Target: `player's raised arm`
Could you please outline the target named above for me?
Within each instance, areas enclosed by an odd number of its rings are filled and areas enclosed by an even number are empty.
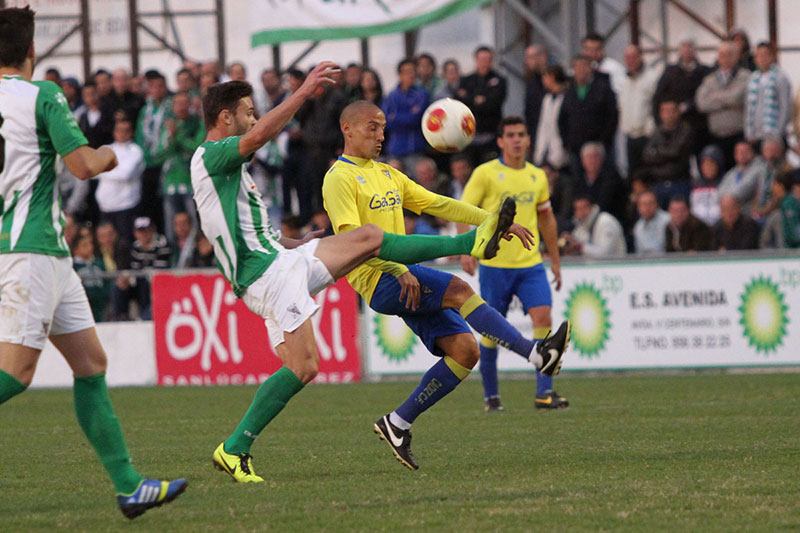
[[[279,134],[305,101],[313,97],[319,88],[326,84],[335,83],[330,74],[338,72],[335,62],[323,61],[316,66],[307,76],[304,82],[298,90],[276,107],[260,118],[252,129],[242,136],[239,143],[239,149],[240,155],[245,156],[254,152]]]

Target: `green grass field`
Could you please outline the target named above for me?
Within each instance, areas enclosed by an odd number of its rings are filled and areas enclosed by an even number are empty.
[[[800,374],[770,375],[708,375],[673,377],[560,378],[559,389],[574,405],[561,412],[537,412],[532,405],[532,382],[519,380],[500,383],[507,412],[489,415],[482,412],[480,382],[472,379],[424,415],[414,425],[414,449],[422,470],[406,471],[371,430],[375,419],[394,408],[413,388],[412,382],[397,383],[311,386],[302,392],[264,433],[254,447],[256,471],[268,481],[258,485],[237,485],[210,466],[211,452],[240,418],[255,388],[130,388],[111,391],[136,464],[146,475],[189,478],[190,485],[184,496],[129,523],[117,510],[110,484],[75,422],[70,390],[30,391],[0,407],[0,531],[263,531],[355,530],[430,531],[765,530],[800,529]]]

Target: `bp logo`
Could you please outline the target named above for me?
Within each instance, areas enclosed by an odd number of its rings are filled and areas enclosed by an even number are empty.
[[[374,325],[374,333],[377,339],[377,343],[384,353],[391,361],[399,363],[406,360],[412,351],[417,341],[417,337],[405,324],[401,319],[388,315],[376,314],[373,319]]]
[[[606,301],[599,290],[591,283],[585,282],[574,287],[570,292],[566,301],[565,318],[571,322],[572,329],[571,336],[573,344],[580,354],[590,358],[599,354],[604,348],[609,336],[610,325],[609,318],[610,314]]]
[[[781,344],[786,333],[786,327],[789,321],[788,316],[788,307],[784,301],[784,295],[779,289],[778,285],[768,277],[760,276],[752,279],[745,287],[741,297],[741,304],[738,308],[741,314],[740,323],[743,327],[745,337],[748,339],[750,345],[755,347],[758,352],[765,352],[776,351]]]

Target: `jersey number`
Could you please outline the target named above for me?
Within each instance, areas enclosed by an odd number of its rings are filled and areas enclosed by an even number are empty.
[[[5,141],[1,134],[0,137],[0,172],[2,172],[4,168],[5,158]],[[0,128],[2,127],[4,119],[0,114]]]

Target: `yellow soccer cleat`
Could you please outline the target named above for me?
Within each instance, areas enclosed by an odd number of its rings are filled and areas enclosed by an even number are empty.
[[[477,227],[475,239],[475,243],[470,253],[470,255],[479,259],[491,259],[495,257],[499,248],[500,241],[513,223],[516,212],[516,204],[514,198],[508,197],[503,202],[499,210],[488,217]]]
[[[224,443],[221,443],[214,452],[213,457],[213,464],[217,469],[226,473],[232,477],[234,482],[245,483],[255,483],[262,482],[265,480],[254,473],[252,466],[252,457],[249,453],[233,454],[227,453],[224,449]]]

